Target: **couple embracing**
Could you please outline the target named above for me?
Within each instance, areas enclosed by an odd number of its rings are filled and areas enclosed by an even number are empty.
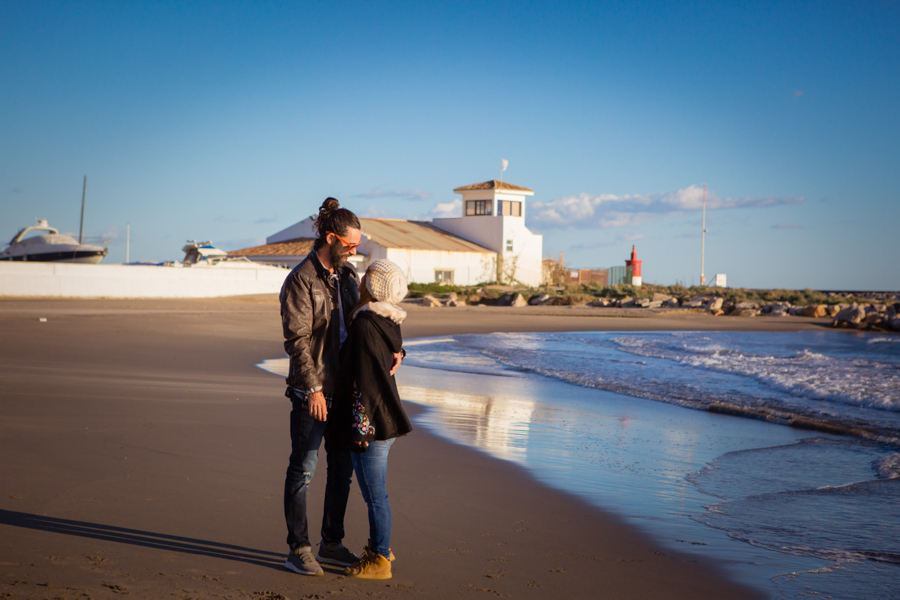
[[[325,575],[319,562],[345,567],[344,575],[374,579],[390,579],[393,556],[390,545],[391,516],[386,487],[388,454],[395,439],[413,430],[402,407],[393,376],[404,356],[400,326],[407,314],[398,305],[408,292],[405,278],[397,265],[385,259],[372,262],[361,282],[347,261],[361,243],[359,218],[330,197],[321,206],[316,222],[317,238],[310,254],[287,276],[280,295],[283,331],[290,362],[286,394],[293,403],[290,418],[291,454],[285,482],[284,507],[290,551],[284,567],[302,575]],[[369,541],[360,557],[344,546],[344,517],[354,471],[368,509]],[[307,489],[314,474],[323,437],[327,456],[327,476],[321,540],[315,555],[309,539],[307,515]]]

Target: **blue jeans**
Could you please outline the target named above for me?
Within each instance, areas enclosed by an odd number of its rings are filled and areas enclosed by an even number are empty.
[[[352,453],[352,461],[362,495],[368,508],[370,550],[387,558],[390,552],[391,515],[386,486],[387,467],[389,451],[395,439],[370,442],[365,453]]]
[[[293,397],[290,424],[292,450],[286,476],[284,494],[284,511],[288,531],[287,542],[291,550],[310,545],[308,533],[307,508],[307,490],[316,468],[319,448],[324,436],[327,455],[327,477],[325,493],[325,502],[321,534],[322,540],[329,544],[340,543],[344,537],[344,518],[352,479],[353,465],[350,457],[351,451],[340,443],[335,448],[326,435],[326,422],[315,420],[309,413],[308,401],[304,398]]]

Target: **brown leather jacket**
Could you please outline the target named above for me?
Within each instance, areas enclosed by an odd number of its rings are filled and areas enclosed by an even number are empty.
[[[349,328],[349,315],[359,298],[359,278],[353,266],[345,265],[339,272],[339,286],[335,285],[331,272],[324,268],[314,249],[287,277],[280,292],[281,312],[285,349],[290,357],[289,375],[286,379],[288,387],[286,395],[291,396],[291,387],[302,395],[320,390],[330,398],[336,390],[340,359],[340,324],[337,293],[340,293],[345,325]]]

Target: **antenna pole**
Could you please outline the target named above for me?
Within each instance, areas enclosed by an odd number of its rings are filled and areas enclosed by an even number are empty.
[[[85,201],[86,185],[86,174],[84,178],[82,199],[81,212],[80,226],[79,233],[79,244],[83,243],[82,242],[83,222]]]
[[[130,263],[130,223],[126,223],[126,264]]]
[[[705,264],[705,234],[707,231],[705,227],[705,218],[706,196],[706,182],[703,185],[703,203],[702,222],[701,245],[701,262],[700,285],[705,286],[704,262]]]

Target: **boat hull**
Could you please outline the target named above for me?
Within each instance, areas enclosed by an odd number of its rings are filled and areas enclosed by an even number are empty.
[[[4,255],[0,256],[0,260],[11,261],[34,262],[56,262],[73,263],[98,264],[106,255],[108,251],[104,250],[74,250],[31,254],[11,255]]]

